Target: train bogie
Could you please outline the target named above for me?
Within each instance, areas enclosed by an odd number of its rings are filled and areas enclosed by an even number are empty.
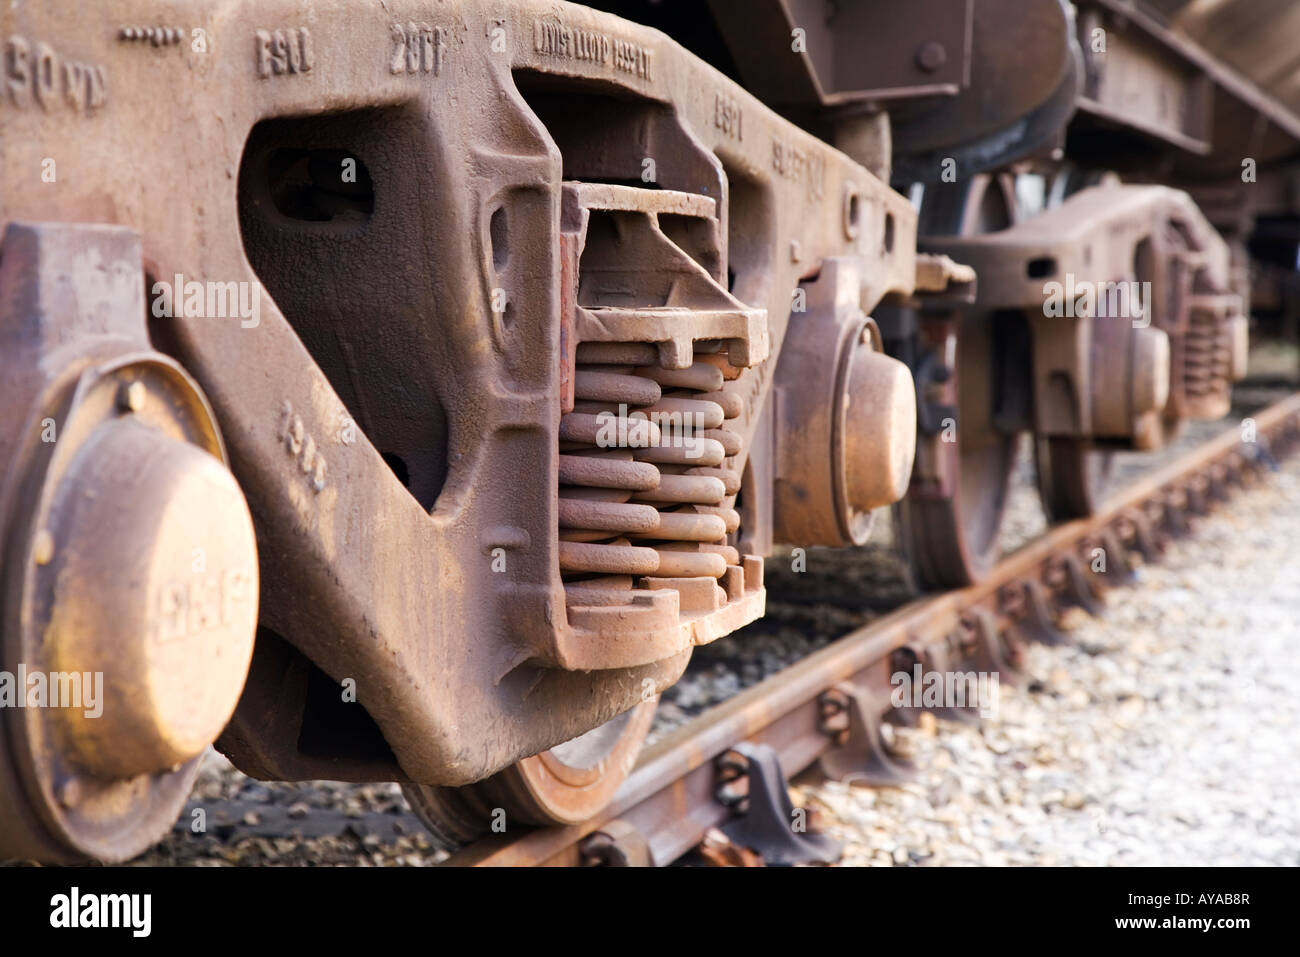
[[[823,5],[791,0],[697,4],[504,2],[195,2],[174,26],[136,0],[74,11],[66,4],[10,3],[4,14],[0,214],[2,672],[102,676],[103,718],[72,710],[0,710],[0,857],[128,859],[170,828],[210,742],[256,778],[401,781],[417,811],[451,844],[474,837],[498,808],[529,825],[582,822],[608,803],[636,760],[659,694],[681,676],[693,652],[764,615],[764,562],[779,546],[859,547],[891,506],[922,586],[976,583],[998,559],[998,531],[1022,437],[1033,441],[1048,515],[1066,519],[1098,508],[1107,453],[1160,446],[1185,419],[1223,416],[1245,364],[1247,238],[1213,198],[1229,147],[1212,139],[1205,87],[1271,118],[1294,139],[1290,112],[1243,89],[1231,71],[1107,2],[973,0]],[[1279,137],[1269,131],[1258,211],[1288,210]],[[1169,96],[1123,96],[1137,77],[1150,75]],[[1131,148],[1134,135],[1159,143],[1154,159]]]

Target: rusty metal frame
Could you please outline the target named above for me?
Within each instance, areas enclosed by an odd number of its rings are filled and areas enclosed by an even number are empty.
[[[1229,249],[1187,194],[1167,187],[1103,185],[1082,190],[1059,206],[1002,231],[975,237],[928,237],[925,246],[972,266],[980,278],[976,303],[987,308],[1024,310],[1030,318],[1033,334],[1034,430],[1041,435],[1097,436],[1146,448],[1162,443],[1164,425],[1185,418],[1216,418],[1226,414],[1229,389],[1245,347],[1240,298],[1230,292]],[[1099,309],[1048,316],[1049,285],[1073,303],[1072,284],[1097,288],[1104,283],[1151,282],[1151,302],[1143,304],[1145,315],[1107,316]],[[1143,339],[1158,331],[1169,338],[1167,358]],[[1199,319],[1201,307],[1215,310],[1202,344]]]
[[[250,689],[222,743],[239,763],[260,776],[396,777],[437,784],[463,784],[592,728],[673,682],[685,665],[691,643],[658,661],[589,672],[563,650],[572,638],[556,558],[556,430],[562,398],[560,191],[569,159],[523,93],[592,95],[629,106],[637,160],[658,160],[658,185],[712,198],[739,300],[766,312],[771,355],[781,352],[792,290],[829,255],[860,260],[862,309],[913,286],[915,217],[908,203],[860,166],[785,120],[659,33],[569,3],[392,1],[383,5],[209,2],[166,9],[136,1],[81,8],[70,31],[65,7],[8,4],[0,18],[6,45],[0,221],[118,222],[139,232],[147,276],[266,284],[256,326],[232,319],[180,318],[153,325],[157,343],[183,362],[210,398],[255,520],[262,565],[262,626]],[[332,163],[356,158],[375,187],[371,209],[351,193],[320,198],[346,211],[329,223],[292,219],[256,181],[279,150],[317,150]],[[315,668],[334,684],[348,680],[382,736],[357,752],[301,751]],[[437,418],[445,419],[444,478],[407,490],[375,441],[428,447]],[[727,386],[744,400],[738,427],[747,449],[771,385],[773,361],[743,371]],[[39,185],[45,158],[56,160],[58,184]],[[505,554],[507,573],[493,572],[493,557]],[[497,288],[509,305],[492,310]]]
[[[1295,155],[1300,138],[1300,116],[1183,33],[1168,26],[1139,5],[1123,0],[1079,0],[1079,38],[1087,69],[1087,86],[1079,101],[1081,112],[1142,133],[1175,147],[1187,172],[1239,172],[1242,155],[1254,156],[1261,165]],[[1096,28],[1106,31],[1107,54],[1093,54],[1090,40]],[[1164,101],[1151,94],[1164,90]]]

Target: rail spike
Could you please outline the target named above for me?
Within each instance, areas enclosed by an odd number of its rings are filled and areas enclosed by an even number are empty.
[[[777,753],[770,745],[741,742],[731,748],[719,761],[720,780],[717,795],[719,802],[739,806],[742,814],[721,828],[729,839],[758,853],[768,865],[785,866],[808,863],[832,863],[839,860],[842,846],[827,836],[800,830],[800,822],[806,822],[806,814],[798,814],[790,799],[787,780],[782,771]],[[726,795],[725,788],[740,777],[746,777],[748,785],[747,794],[737,802]]]
[[[880,714],[870,695],[852,683],[844,682],[823,693],[819,700],[821,711],[820,730],[836,739],[837,744],[818,759],[818,770],[830,779],[868,787],[897,787],[913,779],[916,772],[914,765],[891,750],[883,735]],[[846,724],[841,725],[836,719],[842,715],[846,717]]]

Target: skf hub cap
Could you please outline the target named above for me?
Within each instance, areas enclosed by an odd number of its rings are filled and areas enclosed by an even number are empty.
[[[75,385],[43,473],[33,477],[30,548],[23,585],[22,628],[26,661],[37,661],[52,674],[79,674],[84,682],[101,682],[98,702],[83,692],[88,707],[56,707],[26,725],[46,756],[37,775],[69,812],[93,799],[109,783],[165,774],[198,757],[223,729],[236,706],[251,659],[258,609],[258,565],[252,521],[240,488],[228,468],[214,418],[197,385],[171,360],[152,355],[129,358],[85,371]]]

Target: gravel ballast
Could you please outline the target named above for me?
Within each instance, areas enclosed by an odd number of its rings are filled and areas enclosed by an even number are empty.
[[[1109,591],[1104,618],[1072,614],[1069,647],[1032,646],[1022,688],[1002,683],[998,712],[977,727],[930,720],[896,735],[920,768],[916,780],[901,788],[865,790],[830,782],[795,795],[820,810],[830,833],[845,842],[844,865],[880,864],[1161,865],[1300,865],[1300,702],[1294,692],[1300,677],[1300,460],[1292,459],[1251,490],[1239,491],[1228,505],[1195,523],[1193,536],[1174,542],[1159,564],[1138,569],[1132,585]]]

